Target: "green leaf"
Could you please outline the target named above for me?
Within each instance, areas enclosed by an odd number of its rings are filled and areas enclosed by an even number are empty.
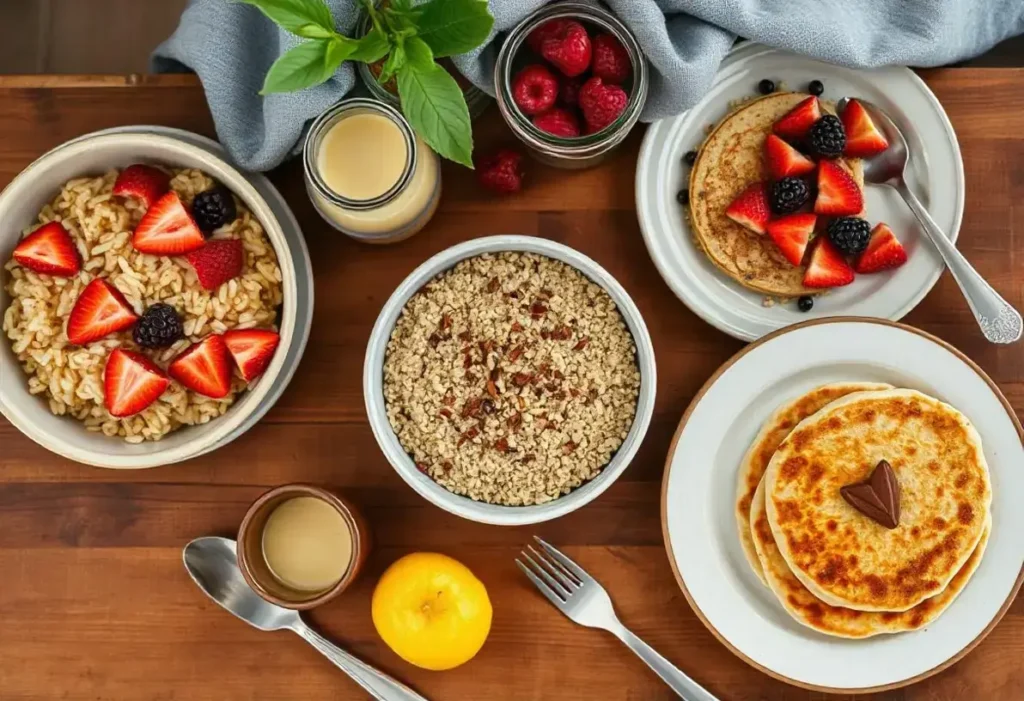
[[[323,83],[332,76],[344,60],[350,48],[345,42],[335,40],[313,40],[302,43],[282,55],[271,67],[267,74],[261,94],[292,92]]]
[[[400,42],[392,46],[387,58],[377,79],[379,84],[383,84],[387,82],[399,71],[403,68],[406,63],[406,55],[404,43]]]
[[[434,56],[430,47],[421,39],[417,37],[411,37],[405,41],[405,51],[406,63],[411,64],[419,70],[426,72],[431,70],[436,65],[434,62]]]
[[[425,4],[418,6],[418,36],[432,48],[434,57],[443,57],[468,52],[482,44],[489,35],[494,23],[494,19],[489,10],[486,0],[431,0]]]
[[[472,133],[468,109],[461,89],[449,73],[432,61],[424,61],[424,52],[430,50],[420,39],[413,39],[407,42],[406,51],[409,57],[398,73],[398,88],[403,112],[414,129],[426,143],[440,155],[472,169]]]
[[[361,38],[353,42],[355,47],[347,59],[366,63],[372,63],[377,61],[389,53],[391,46],[389,40],[381,31],[374,27],[370,31]]]
[[[269,18],[287,31],[304,38],[325,39],[335,35],[334,22],[329,7],[321,0],[238,0],[238,1],[258,8]]]

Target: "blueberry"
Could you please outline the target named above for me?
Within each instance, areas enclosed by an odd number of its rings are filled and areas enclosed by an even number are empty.
[[[688,204],[689,200],[689,195],[688,190],[684,189],[677,192],[676,198],[678,203],[683,204]]]
[[[758,91],[763,95],[767,95],[772,93],[777,89],[775,84],[772,80],[764,79],[759,82],[758,87]]]
[[[684,156],[684,162],[688,165],[692,166],[694,164],[697,157],[697,152],[693,150],[687,152]]]
[[[814,302],[811,296],[806,295],[799,298],[797,304],[799,311],[803,312],[807,312],[811,310],[813,306]]]
[[[824,91],[824,86],[822,82],[818,80],[812,80],[808,86],[808,91],[811,95],[818,96],[822,95]]]

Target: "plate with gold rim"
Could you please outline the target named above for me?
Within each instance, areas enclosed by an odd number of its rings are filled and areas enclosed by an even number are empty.
[[[1024,450],[1021,425],[999,387],[972,361],[952,346],[915,328],[884,320],[844,317],[806,322],[765,336],[726,362],[699,391],[682,418],[667,457],[662,490],[662,526],[668,557],[678,582],[695,613],[714,635],[741,659],[775,678],[815,690],[853,693],[898,688],[935,674],[965,656],[994,628],[1012,602],[1024,577],[1024,512],[1012,502],[1024,491]],[[975,574],[942,616],[917,630],[854,640],[825,636],[795,621],[756,576],[742,552],[734,515],[737,471],[744,454],[765,421],[779,405],[823,384],[854,381],[877,382],[920,391],[950,404],[967,416],[980,435],[992,482],[992,529],[989,544]]]

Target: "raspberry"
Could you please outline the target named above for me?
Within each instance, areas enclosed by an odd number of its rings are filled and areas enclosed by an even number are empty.
[[[548,61],[560,70],[562,74],[568,77],[574,77],[586,71],[590,64],[592,51],[590,38],[585,29],[580,23],[571,20],[560,24],[542,40],[540,54]]]
[[[479,158],[475,164],[478,180],[484,187],[499,194],[511,194],[519,191],[522,183],[521,155],[515,151],[508,149],[503,149],[492,155]]]
[[[529,33],[525,41],[533,51],[540,54],[544,40],[559,33],[562,29],[562,25],[570,21],[565,19],[554,19],[540,25]]]
[[[632,64],[626,50],[616,37],[610,34],[601,34],[594,38],[592,44],[592,74],[603,79],[607,83],[622,84],[632,75]]]
[[[205,246],[188,254],[185,258],[194,269],[200,283],[204,289],[211,291],[241,274],[245,259],[244,248],[241,239],[219,239],[209,241]]]
[[[537,64],[533,64],[522,69],[515,77],[512,84],[513,99],[522,112],[528,115],[535,115],[549,110],[554,104],[557,98],[559,90],[558,80],[554,74],[544,66]]]
[[[565,138],[574,138],[580,135],[579,123],[575,114],[562,108],[555,108],[533,118],[533,124],[539,129],[553,135]]]
[[[561,104],[567,107],[578,107],[578,101],[579,91],[583,81],[578,78],[569,78],[562,82],[559,94],[559,100]]]
[[[593,76],[584,83],[579,92],[579,101],[588,133],[598,132],[614,122],[624,111],[628,102],[628,96],[622,88],[616,85],[605,85],[601,77]]]

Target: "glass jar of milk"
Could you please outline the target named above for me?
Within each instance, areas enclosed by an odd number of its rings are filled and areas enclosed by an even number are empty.
[[[327,110],[311,126],[304,148],[304,168],[307,191],[319,214],[335,228],[359,240],[371,243],[391,243],[407,238],[420,230],[432,216],[440,199],[441,179],[439,158],[414,132],[400,112],[389,105],[368,98],[351,98],[338,103]]]

